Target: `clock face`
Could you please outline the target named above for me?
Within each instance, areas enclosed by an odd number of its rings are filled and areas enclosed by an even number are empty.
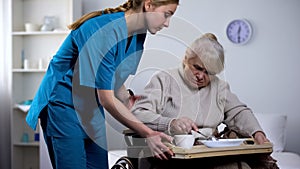
[[[234,20],[228,24],[226,32],[228,39],[232,42],[236,44],[243,44],[247,43],[250,39],[252,34],[252,29],[250,24],[247,20],[241,19],[237,19],[239,20]]]

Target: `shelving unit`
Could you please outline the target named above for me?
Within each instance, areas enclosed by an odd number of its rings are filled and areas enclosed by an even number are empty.
[[[9,55],[11,66],[11,85],[12,89],[11,98],[13,104],[11,110],[11,130],[12,150],[11,163],[12,169],[41,169],[52,168],[48,166],[49,162],[45,165],[42,163],[46,160],[41,158],[45,157],[45,147],[43,142],[37,141],[44,139],[42,138],[35,140],[35,133],[41,137],[39,126],[35,132],[26,124],[25,119],[27,112],[15,106],[17,104],[24,101],[33,99],[34,96],[46,71],[48,63],[56,52],[63,41],[68,34],[67,26],[82,15],[81,0],[9,0],[11,5],[10,14],[11,18],[10,57]],[[36,31],[26,32],[24,26],[27,22],[42,25],[44,21],[44,16],[54,16],[56,19],[54,31]],[[25,58],[28,62],[27,68],[24,69],[24,60]]]

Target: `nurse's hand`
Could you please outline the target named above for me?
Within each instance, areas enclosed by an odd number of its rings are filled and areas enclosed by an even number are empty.
[[[147,135],[146,140],[147,143],[154,157],[158,158],[162,160],[167,160],[172,156],[175,154],[161,141],[166,141],[171,143],[173,139],[172,137],[161,132],[155,131],[154,130],[151,134]]]

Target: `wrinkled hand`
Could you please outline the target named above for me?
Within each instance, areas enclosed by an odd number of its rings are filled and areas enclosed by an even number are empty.
[[[255,133],[254,136],[255,142],[258,144],[262,144],[266,142],[270,142],[269,141],[266,137],[264,133],[260,131],[259,131]]]
[[[183,134],[190,133],[192,129],[196,131],[198,131],[198,127],[197,126],[194,122],[194,121],[186,117],[180,117],[180,118],[172,120],[170,126],[170,132],[173,134]]]
[[[166,141],[171,143],[173,139],[172,137],[165,134],[161,132],[154,131],[149,135],[147,135],[146,141],[154,157],[161,159],[161,160],[164,159],[166,160],[170,158],[169,157],[174,155],[174,153],[161,141]]]

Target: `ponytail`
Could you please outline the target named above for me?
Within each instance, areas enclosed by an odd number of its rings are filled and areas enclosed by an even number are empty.
[[[120,12],[124,12],[132,8],[133,8],[133,0],[128,0],[128,1],[124,3],[125,4],[119,6],[115,8],[107,8],[103,10],[99,11],[95,11],[84,15],[79,19],[67,27],[70,28],[68,29],[74,30],[78,28],[86,21],[90,19],[95,17],[100,16],[103,14],[106,14]]]
[[[80,27],[85,21],[94,17],[99,16],[103,14],[106,14],[120,12],[125,12],[131,9],[134,11],[137,11],[142,8],[141,7],[143,4],[145,0],[128,0],[125,3],[115,8],[107,8],[103,10],[99,11],[96,11],[86,14],[76,21],[67,27],[70,28],[68,29],[74,30]],[[170,4],[178,4],[179,2],[179,0],[151,0],[151,4],[157,6],[165,5]]]

